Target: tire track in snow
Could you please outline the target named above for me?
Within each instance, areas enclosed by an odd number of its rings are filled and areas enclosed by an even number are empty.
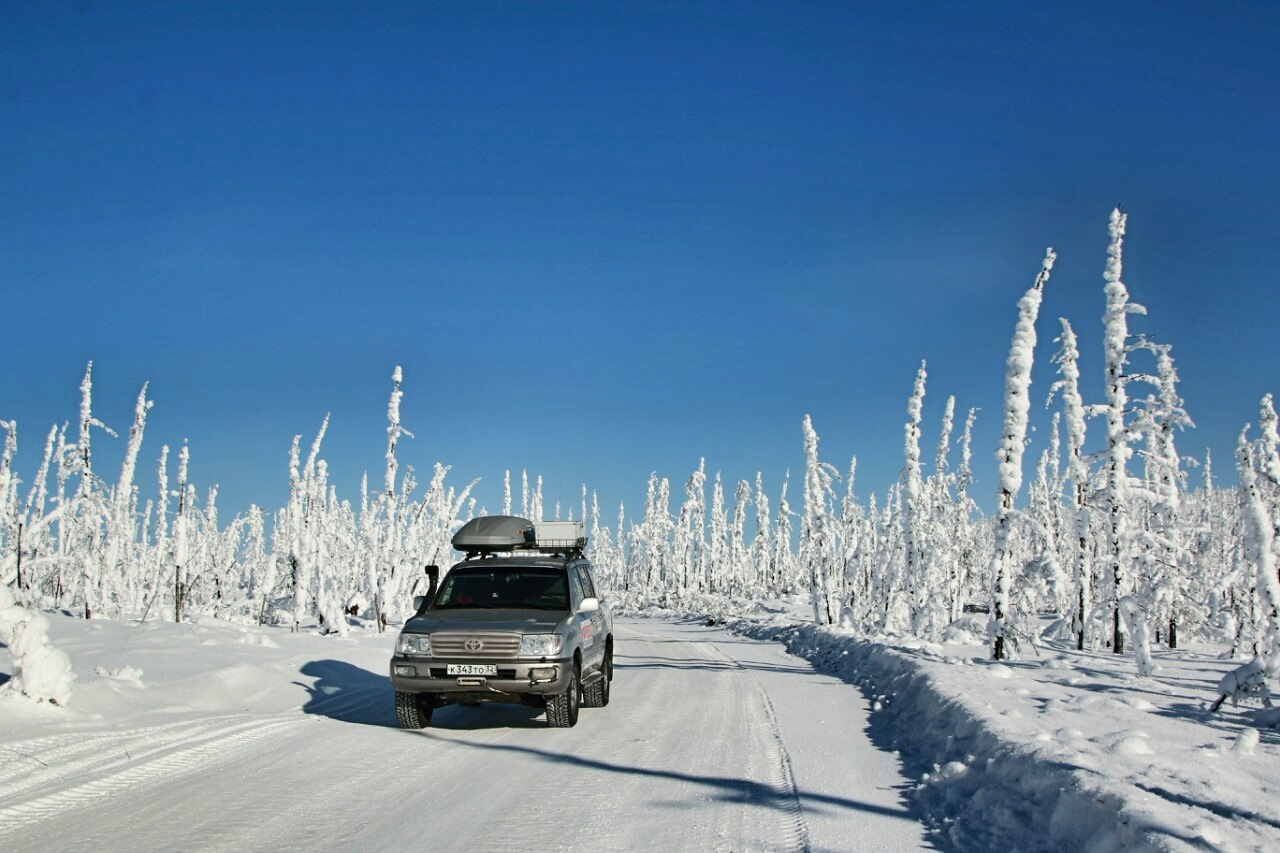
[[[14,757],[0,775],[0,838],[64,810],[75,808],[119,793],[162,784],[174,778],[228,762],[232,753],[276,732],[306,724],[320,716],[350,716],[352,712],[370,711],[385,698],[380,691],[348,691],[310,701],[307,711],[293,710],[265,718],[250,714],[191,719],[151,727],[87,735],[83,733],[64,734],[3,745]]]
[[[810,849],[809,833],[793,772],[790,756],[783,743],[773,703],[753,675],[752,680],[759,689],[768,720],[773,748],[771,752],[771,773],[773,785],[787,793],[787,808],[790,814],[790,823],[788,827],[791,843],[788,849],[807,853]]]
[[[164,752],[208,737],[236,730],[237,722],[252,719],[245,714],[229,717],[203,718],[141,728],[92,734],[68,734],[8,745],[4,748],[29,760],[19,768],[17,762],[12,763],[14,772],[5,773],[0,780],[0,803],[12,802],[15,798],[40,796],[42,791],[61,789],[87,777],[98,776],[128,765],[146,761]]]
[[[250,720],[233,725],[208,728],[199,735],[155,749],[155,756],[132,761],[122,768],[108,768],[106,773],[88,781],[22,802],[0,808],[0,838],[65,811],[97,802],[102,798],[125,792],[136,794],[139,789],[159,786],[177,777],[204,769],[213,764],[225,763],[234,759],[233,753],[281,730],[302,724],[307,718]],[[76,769],[94,771],[82,764],[71,766]]]
[[[133,729],[59,734],[0,745],[8,757],[0,766],[0,803],[5,803],[32,791],[61,787],[60,781],[68,777],[81,777],[146,759],[173,746],[194,741],[213,733],[234,730],[230,721],[261,718],[250,713],[190,719]],[[351,716],[357,711],[373,711],[380,703],[391,701],[379,691],[345,691],[309,703],[307,715],[339,717]],[[294,718],[299,711],[291,710],[272,718]]]
[[[783,741],[775,708],[767,692],[753,673],[739,662],[709,642],[696,642],[695,646],[724,662],[751,681],[761,701],[768,727],[767,747],[771,786],[778,792],[778,800],[785,810],[787,816],[784,829],[788,842],[786,850],[808,852],[811,848],[808,828],[796,783],[790,757]]]
[[[4,744],[3,750],[16,758],[0,766],[0,803],[31,787],[33,782],[48,783],[65,775],[116,761],[120,763],[132,759],[134,752],[141,753],[147,745],[163,746],[190,736],[191,720],[123,731],[69,733]]]
[[[765,740],[770,783],[777,796],[777,803],[785,812],[783,832],[787,842],[783,849],[794,851],[809,851],[811,847],[808,828],[792,768],[790,756],[785,747],[775,708],[764,687],[750,670],[711,642],[685,639],[681,641],[699,650],[707,657],[748,678],[761,701],[768,730]],[[671,636],[651,632],[632,624],[630,630],[645,639],[661,643],[672,642]]]

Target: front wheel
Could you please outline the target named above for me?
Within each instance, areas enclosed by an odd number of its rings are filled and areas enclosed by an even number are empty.
[[[610,699],[610,684],[613,672],[612,653],[610,649],[607,653],[601,667],[601,678],[583,687],[583,706],[591,708],[606,707]]]
[[[410,729],[422,729],[429,725],[433,710],[433,704],[427,694],[422,694],[396,691],[395,696],[395,704],[397,723],[401,728]]]
[[[546,700],[546,714],[549,727],[574,727],[578,721],[580,700],[580,683],[578,666],[574,665],[569,683],[563,693],[553,696],[549,696]]]

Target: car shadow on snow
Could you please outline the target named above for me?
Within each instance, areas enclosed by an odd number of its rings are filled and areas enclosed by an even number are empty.
[[[429,728],[446,730],[465,731],[496,729],[547,728],[544,709],[525,705],[501,703],[481,703],[474,705],[452,705],[434,710]]]
[[[305,713],[325,717],[347,723],[398,729],[395,713],[394,689],[388,676],[374,673],[343,661],[333,660],[319,660],[306,663],[298,672],[315,680],[310,685],[302,681],[295,682],[310,694],[301,709]],[[544,709],[514,704],[482,703],[474,706],[453,705],[435,710],[431,722],[431,728],[451,730],[476,730],[510,728],[545,728]]]
[[[374,673],[343,661],[333,660],[315,660],[307,663],[299,670],[300,674],[315,679],[311,684],[300,681],[294,682],[308,691],[309,697],[302,707],[302,712],[356,724],[389,727],[395,727],[394,692],[388,676]]]

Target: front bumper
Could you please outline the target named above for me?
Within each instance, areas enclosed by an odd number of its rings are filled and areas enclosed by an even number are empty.
[[[394,656],[390,664],[390,679],[395,690],[401,692],[447,694],[459,694],[554,695],[562,693],[567,689],[572,673],[572,659],[506,660],[456,660],[441,658]],[[489,664],[496,667],[496,675],[447,675],[448,664]]]

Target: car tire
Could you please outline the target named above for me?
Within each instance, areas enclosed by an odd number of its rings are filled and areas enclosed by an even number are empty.
[[[580,677],[578,668],[576,664],[571,672],[570,681],[563,693],[548,697],[546,701],[546,712],[548,726],[565,728],[575,726],[578,720],[581,699],[580,694]]]
[[[583,706],[594,708],[606,707],[610,699],[610,684],[612,677],[612,652],[608,651],[601,666],[601,678],[583,687]]]
[[[396,691],[395,698],[396,719],[399,726],[405,729],[422,729],[429,725],[433,710],[433,704],[429,695],[424,694]]]

